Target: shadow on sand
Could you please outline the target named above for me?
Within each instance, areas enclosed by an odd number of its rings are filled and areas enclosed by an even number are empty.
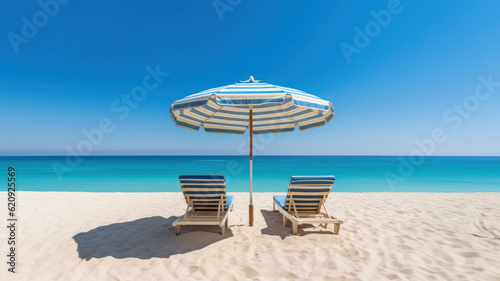
[[[72,237],[78,245],[77,250],[81,259],[89,260],[93,258],[113,257],[118,259],[125,258],[136,258],[140,259],[161,258],[167,258],[172,255],[181,254],[200,249],[224,239],[234,236],[228,227],[224,236],[219,233],[220,228],[216,226],[188,226],[182,227],[181,235],[175,237],[175,232],[172,223],[177,217],[173,216],[166,218],[158,216],[154,216],[133,221],[112,224],[98,227],[87,232],[82,232]]]
[[[261,233],[267,235],[279,236],[282,240],[289,236],[293,235],[292,229],[290,221],[287,222],[287,227],[283,226],[283,216],[279,211],[275,212],[267,210],[261,210],[262,216],[264,217],[266,224],[266,228],[262,229]],[[312,225],[309,224],[305,224],[298,227],[298,236],[303,236],[311,234],[334,234],[330,229],[334,226],[329,226],[328,229],[320,228],[316,228]]]
[[[266,228],[262,229],[261,232],[262,234],[269,235],[278,236],[282,239],[292,234],[292,229],[289,227],[284,227],[283,225],[282,218],[282,214],[279,212],[275,212],[261,209],[261,213],[265,220],[266,224]]]

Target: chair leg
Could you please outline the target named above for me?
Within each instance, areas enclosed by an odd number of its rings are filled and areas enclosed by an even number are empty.
[[[339,233],[340,227],[340,223],[335,223],[334,226],[334,234],[338,235]]]
[[[328,223],[325,223],[324,226],[325,229],[327,229]]]
[[[176,236],[179,235],[180,235],[180,231],[181,227],[182,226],[178,225],[176,226],[175,227],[175,232]]]
[[[228,222],[229,218],[226,218],[225,225],[227,228],[228,226]]]
[[[284,227],[286,227],[287,219],[285,215],[283,215],[283,223]]]
[[[295,235],[299,234],[298,233],[298,225],[297,223],[293,223],[292,226],[294,236]]]
[[[221,235],[224,235],[225,229],[225,225],[222,226],[220,231]]]

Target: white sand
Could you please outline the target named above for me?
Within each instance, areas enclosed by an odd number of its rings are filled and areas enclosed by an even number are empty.
[[[7,273],[6,256],[6,227],[0,228],[2,262],[0,280],[262,280],[491,280],[500,280],[500,193],[449,194],[397,193],[334,193],[327,204],[333,215],[344,220],[339,236],[331,234],[333,224],[327,230],[311,226],[299,228],[299,236],[291,236],[291,227],[283,228],[281,214],[272,212],[272,193],[255,193],[255,228],[248,227],[248,194],[235,192],[235,208],[229,219],[229,228],[224,236],[219,235],[217,227],[183,227],[181,235],[176,237],[171,222],[185,211],[185,205],[181,193],[71,193],[19,192],[18,197],[19,208],[17,274]],[[0,197],[2,222],[6,221],[6,196],[4,191]]]

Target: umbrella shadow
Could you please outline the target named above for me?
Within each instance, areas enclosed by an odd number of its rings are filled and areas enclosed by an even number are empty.
[[[101,226],[86,232],[79,233],[72,237],[78,245],[77,250],[81,259],[89,260],[95,258],[113,257],[118,259],[127,258],[149,259],[152,258],[169,258],[171,255],[182,254],[201,249],[215,243],[233,236],[230,228],[226,228],[226,235],[219,235],[220,228],[216,226],[188,226],[182,227],[181,235],[176,236],[172,223],[178,217],[174,216],[167,218],[159,216],[143,218],[137,220]]]
[[[267,227],[261,230],[261,233],[267,235],[279,236],[281,239],[285,239],[288,236],[292,236],[293,232],[290,221],[287,221],[287,227],[283,226],[283,215],[277,211],[275,212],[267,210],[261,210],[262,216],[264,217]],[[335,234],[330,229],[318,228],[320,229],[310,230],[315,226],[311,224],[304,224],[298,227],[298,236],[304,236],[312,234]]]

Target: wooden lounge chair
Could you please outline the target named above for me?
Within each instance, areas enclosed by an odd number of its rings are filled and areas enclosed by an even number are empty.
[[[298,232],[298,225],[305,224],[323,224],[326,229],[329,222],[334,224],[334,234],[339,234],[340,225],[344,222],[330,215],[326,207],[325,202],[335,180],[335,176],[292,176],[290,182],[288,191],[286,196],[273,196],[273,211],[276,211],[276,207],[283,215],[283,222],[286,227],[287,220],[292,221],[292,229],[295,236]],[[326,212],[320,212],[323,207]]]
[[[180,234],[181,225],[217,225],[221,228],[220,232],[223,236],[226,225],[228,227],[228,217],[229,213],[232,209],[233,196],[226,196],[225,179],[223,175],[182,175],[178,177],[187,205],[185,214],[173,222],[175,229],[176,235]]]

